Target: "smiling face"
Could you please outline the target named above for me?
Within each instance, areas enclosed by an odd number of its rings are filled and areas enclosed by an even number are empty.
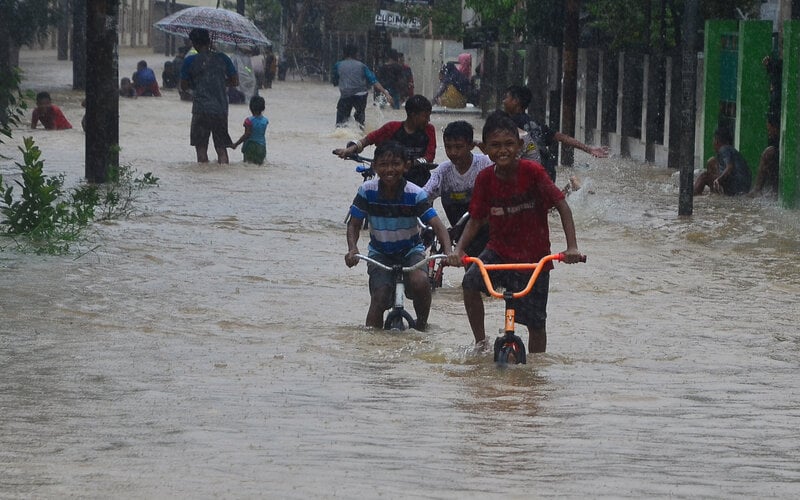
[[[397,190],[402,183],[404,174],[407,172],[409,165],[405,158],[395,154],[387,153],[376,159],[373,164],[373,168],[378,176],[380,181],[380,187],[390,193]]]
[[[484,151],[496,165],[499,171],[508,171],[514,169],[517,165],[519,156],[522,146],[522,142],[517,133],[504,129],[497,129],[486,135],[484,142]]]

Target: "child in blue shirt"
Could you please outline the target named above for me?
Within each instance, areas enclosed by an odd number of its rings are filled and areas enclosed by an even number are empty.
[[[399,264],[411,266],[425,259],[425,251],[420,234],[417,219],[430,226],[443,244],[443,248],[452,248],[449,235],[426,193],[422,188],[406,180],[404,176],[410,166],[404,146],[395,141],[387,141],[376,147],[373,166],[378,178],[369,180],[361,184],[351,207],[347,231],[348,253],[344,256],[347,267],[354,267],[359,260],[356,254],[360,253],[357,245],[364,218],[369,220],[370,236],[368,256],[388,266]],[[371,298],[365,326],[380,328],[383,326],[383,312],[391,306],[394,281],[391,272],[384,270],[368,263],[369,285]],[[422,331],[426,328],[431,302],[431,291],[426,270],[417,270],[407,275],[406,288],[407,297],[412,300],[417,317],[416,329]]]
[[[244,143],[242,151],[245,162],[261,165],[264,161],[266,156],[266,139],[265,135],[269,120],[262,114],[265,109],[265,101],[263,97],[259,96],[253,96],[250,101],[249,107],[254,116],[246,118],[243,124],[245,131],[243,135],[232,145],[233,150],[240,144]]]

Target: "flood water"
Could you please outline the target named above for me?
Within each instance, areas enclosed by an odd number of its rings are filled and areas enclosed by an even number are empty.
[[[576,152],[577,167],[559,171],[559,183],[577,172],[586,187],[569,197],[586,265],[557,265],[551,276],[548,353],[530,356],[528,364],[497,370],[489,354],[475,354],[458,287],[463,270],[447,268],[444,288],[435,292],[428,332],[387,333],[363,328],[368,300],[366,267],[346,268],[344,215],[362,178],[330,151],[359,134],[333,129],[337,89],[328,84],[288,80],[267,91],[268,163],[262,167],[244,165],[237,149],[229,166],[197,165],[188,138],[190,106],[176,95],[120,101],[121,162],[159,177],[159,186],[143,191],[132,217],[94,225],[88,254],[44,257],[4,250],[0,260],[0,498],[483,498],[602,497],[625,498],[796,498],[800,493],[800,342],[797,298],[800,293],[800,223],[797,215],[763,199],[696,198],[692,218],[677,217],[678,183],[673,171],[615,158],[597,160]],[[81,93],[72,92],[70,66],[50,52],[22,52],[27,88],[50,90],[76,129],[58,132],[20,128],[0,152],[20,160],[16,147],[27,134],[42,148],[47,172],[77,184],[84,174]],[[164,56],[134,51],[121,54],[120,75],[131,73],[142,57],[160,74]],[[247,106],[233,106],[228,126],[235,140],[241,134]],[[487,302],[487,331],[502,326],[502,301]],[[368,129],[405,113],[368,108]],[[554,252],[565,247],[559,220],[550,217]],[[17,173],[12,160],[0,160],[0,173],[8,183]],[[437,131],[461,116],[433,114]]]

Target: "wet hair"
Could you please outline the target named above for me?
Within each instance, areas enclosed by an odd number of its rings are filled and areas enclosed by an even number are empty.
[[[207,29],[201,28],[193,28],[189,34],[189,38],[193,44],[204,46],[212,44],[211,43],[210,35]]]
[[[530,90],[526,87],[518,85],[511,85],[506,89],[506,93],[516,100],[519,101],[520,105],[523,109],[527,109],[532,99],[532,94]]]
[[[249,104],[249,108],[251,112],[255,115],[261,113],[265,110],[265,101],[263,97],[256,95],[251,97]]]
[[[346,44],[343,49],[343,54],[345,58],[350,57],[355,57],[357,56],[359,51],[358,47],[354,44]]]
[[[36,94],[36,101],[37,103],[45,99],[51,100],[51,97],[48,91],[43,91]]]
[[[499,131],[508,132],[518,138],[518,127],[508,113],[499,110],[490,114],[487,118],[482,130],[482,138],[484,143],[487,142],[487,137],[491,134]]]
[[[406,101],[405,106],[406,114],[409,115],[420,112],[428,112],[432,111],[432,104],[426,97],[422,95],[416,94],[411,97]]]
[[[384,157],[393,157],[402,159],[403,161],[407,161],[408,155],[405,147],[397,141],[389,140],[378,145],[375,150],[373,163],[377,162]]]
[[[725,145],[732,145],[734,141],[733,139],[733,135],[729,128],[723,126],[719,126],[714,133],[714,137],[718,140],[720,144]]]
[[[443,132],[443,140],[464,139],[468,144],[474,142],[474,130],[471,124],[465,121],[462,120],[449,123],[445,128]]]

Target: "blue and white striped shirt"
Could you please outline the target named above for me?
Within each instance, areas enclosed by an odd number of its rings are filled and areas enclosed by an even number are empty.
[[[372,256],[377,253],[388,255],[399,254],[407,255],[411,253],[424,251],[417,219],[427,224],[438,215],[425,191],[417,185],[404,180],[401,196],[395,199],[385,199],[379,189],[379,179],[372,179],[361,185],[350,209],[351,217],[361,220],[368,218],[370,229],[369,255]]]

